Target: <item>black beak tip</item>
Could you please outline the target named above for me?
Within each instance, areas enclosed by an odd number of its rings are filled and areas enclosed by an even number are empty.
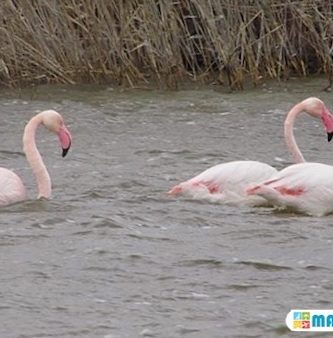
[[[62,148],[62,157],[65,157],[66,156],[68,152],[71,147],[71,142],[69,142],[69,144],[67,148]]]
[[[63,148],[62,153],[62,157],[65,157],[67,154],[69,150],[69,146],[68,148],[64,149],[66,148]]]
[[[333,132],[329,132],[328,134],[327,132],[328,142],[330,142],[332,140],[333,136]]]

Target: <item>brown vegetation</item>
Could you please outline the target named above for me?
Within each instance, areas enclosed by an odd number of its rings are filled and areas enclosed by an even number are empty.
[[[285,0],[85,0],[32,0],[28,1],[4,0],[0,4],[0,83],[9,86],[18,86],[34,83],[54,82],[71,84],[84,82],[115,83],[132,86],[153,81],[169,87],[176,87],[179,82],[187,80],[224,84],[234,88],[242,88],[245,80],[250,79],[255,85],[262,78],[287,78],[292,74],[304,76],[315,73],[325,73],[331,80],[332,64],[333,3],[329,0]]]

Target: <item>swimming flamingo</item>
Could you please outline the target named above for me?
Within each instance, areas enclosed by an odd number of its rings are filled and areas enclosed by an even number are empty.
[[[38,198],[50,198],[51,194],[51,181],[47,170],[44,164],[35,142],[35,134],[38,126],[42,124],[50,131],[57,134],[62,148],[63,149],[62,156],[65,157],[71,145],[71,135],[64,123],[62,116],[54,110],[46,110],[32,117],[25,128],[23,138],[23,150],[35,176],[38,187]],[[3,206],[25,200],[26,196],[25,188],[21,179],[13,172],[5,168],[0,168],[0,206]]]
[[[257,197],[265,197],[261,194],[255,194],[254,191],[247,193],[246,190],[250,184],[255,184],[266,180],[279,174],[276,169],[264,163],[255,161],[234,161],[217,165],[210,168],[198,175],[188,180],[177,185],[170,190],[169,194],[174,195],[183,194],[191,197],[222,201],[228,203],[242,203],[250,205],[258,205],[262,204],[264,200]],[[288,148],[297,164],[304,162],[304,158],[295,141],[293,133],[293,124],[297,115],[303,111],[314,117],[321,118],[323,124],[328,134],[329,141],[333,136],[333,119],[322,101],[316,98],[308,98],[297,104],[289,111],[285,120],[285,137]]]
[[[254,195],[263,197],[268,201],[279,206],[293,208],[297,210],[311,215],[320,216],[333,212],[333,166],[319,163],[300,163],[289,166],[273,176],[268,180],[263,180],[263,182],[247,189],[248,196]],[[312,116],[319,117],[322,119],[328,133],[328,142],[333,138],[333,117],[329,112],[321,100],[314,98],[306,100],[307,104],[312,105]],[[288,122],[292,128],[297,112],[295,111]],[[293,136],[290,140],[289,146],[296,148],[296,144]]]

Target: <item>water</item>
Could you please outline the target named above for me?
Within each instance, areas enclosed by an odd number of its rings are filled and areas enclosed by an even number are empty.
[[[166,196],[166,191],[174,184],[190,177],[215,164],[236,159],[256,159],[281,168],[291,163],[283,141],[282,126],[285,113],[293,104],[310,95],[322,97],[329,107],[333,107],[332,95],[321,91],[326,81],[319,79],[278,85],[229,94],[209,88],[170,92],[139,90],[124,91],[103,87],[44,87],[22,91],[2,91],[0,95],[1,137],[0,160],[2,166],[13,169],[22,177],[29,193],[29,200],[0,210],[0,337],[12,338],[63,337],[100,337],[104,338],[163,337],[215,338],[220,337],[269,337],[292,336],[284,324],[286,314],[293,308],[332,308],[333,285],[332,272],[333,221],[331,216],[317,218],[265,208],[235,207]],[[27,120],[37,111],[53,108],[61,112],[73,136],[73,145],[67,157],[62,160],[56,137],[41,129],[38,133],[38,146],[43,155],[53,181],[53,199],[49,201],[35,201],[36,189],[32,175],[21,150],[21,134]],[[328,143],[320,122],[305,116],[297,120],[296,137],[306,159],[333,164],[332,145]]]

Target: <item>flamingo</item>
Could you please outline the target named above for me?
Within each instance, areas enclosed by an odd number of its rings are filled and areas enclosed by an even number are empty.
[[[234,161],[226,163],[219,164],[208,169],[194,177],[173,187],[168,193],[175,196],[181,194],[195,198],[200,198],[221,201],[227,203],[233,203],[251,205],[262,205],[265,200],[271,202],[271,199],[266,198],[265,194],[261,194],[262,189],[247,190],[249,187],[272,178],[270,177],[281,177],[277,170],[268,164],[256,161]],[[333,136],[333,118],[322,101],[317,98],[308,98],[297,104],[288,112],[284,125],[285,138],[288,149],[293,157],[295,163],[301,163],[305,162],[304,158],[300,150],[295,141],[293,133],[293,127],[294,121],[297,115],[304,111],[311,116],[321,119],[328,135],[329,142]],[[265,186],[267,190],[267,184]]]
[[[50,131],[57,134],[62,148],[62,156],[65,157],[71,145],[71,135],[64,123],[62,116],[54,110],[46,110],[36,115],[30,119],[25,128],[23,136],[23,150],[35,176],[38,188],[38,198],[44,198],[49,199],[51,195],[51,180],[48,172],[44,164],[41,156],[36,146],[35,139],[35,134],[38,126],[42,124]],[[26,199],[26,190],[22,181],[18,175],[11,171],[5,168],[0,168],[0,206],[3,206],[15,203]]]
[[[268,201],[282,208],[291,208],[304,213],[314,216],[323,216],[333,212],[333,166],[319,163],[298,163],[285,168],[267,180],[264,180],[260,183],[247,189],[248,196],[259,196],[263,197]],[[331,141],[333,137],[333,117],[320,99],[313,98],[305,100],[312,108],[312,116],[321,118],[328,134],[328,141]],[[295,140],[291,131],[292,136],[289,141],[289,147],[293,147],[296,151],[293,156],[299,156]],[[295,111],[287,123],[292,126],[297,113]]]

